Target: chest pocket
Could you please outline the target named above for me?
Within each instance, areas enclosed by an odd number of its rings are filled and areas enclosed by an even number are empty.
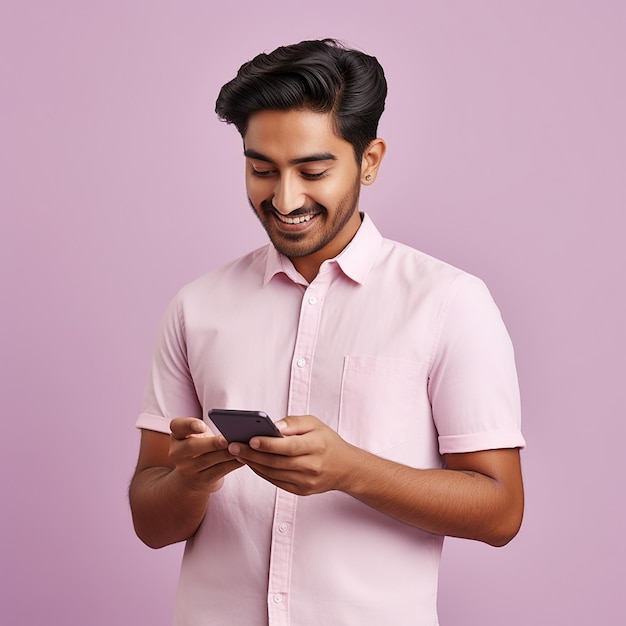
[[[378,454],[395,447],[415,437],[426,419],[428,423],[432,423],[426,390],[427,365],[423,362],[388,357],[368,356],[345,356],[344,361],[339,412],[338,431],[341,437],[355,446]]]

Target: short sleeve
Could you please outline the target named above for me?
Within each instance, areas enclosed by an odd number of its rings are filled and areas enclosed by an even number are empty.
[[[184,319],[179,295],[171,301],[164,314],[158,332],[145,389],[141,413],[136,423],[137,427],[166,433],[170,433],[169,424],[174,417],[202,417],[202,411],[188,364]]]
[[[447,300],[441,311],[439,336],[434,349],[429,380],[429,391],[434,420],[438,431],[440,454],[459,453],[490,449],[524,447],[525,443],[521,431],[521,413],[519,388],[512,344],[499,310],[484,283],[473,275],[461,274],[454,282]]]

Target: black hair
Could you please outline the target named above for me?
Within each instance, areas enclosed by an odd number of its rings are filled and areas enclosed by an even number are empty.
[[[361,160],[364,150],[377,135],[378,122],[384,109],[387,85],[383,70],[376,58],[349,48],[333,39],[307,41],[280,47],[268,54],[262,53],[241,66],[235,78],[222,87],[216,102],[216,113],[222,121],[235,125],[243,138],[250,115],[263,110],[286,110],[299,109],[332,114],[337,135],[352,144],[357,162]]]

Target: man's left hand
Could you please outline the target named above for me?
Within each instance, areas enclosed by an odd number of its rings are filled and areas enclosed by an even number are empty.
[[[341,489],[347,473],[347,457],[356,450],[341,438],[338,434],[312,415],[286,417],[275,424],[285,437],[253,437],[248,445],[240,443],[231,443],[228,448],[229,452],[241,462],[247,465],[257,474],[278,487],[298,495],[310,495],[336,489]]]

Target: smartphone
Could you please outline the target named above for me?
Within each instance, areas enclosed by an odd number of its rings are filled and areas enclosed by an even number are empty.
[[[261,411],[238,410],[222,409],[213,409],[208,412],[208,416],[213,423],[230,444],[232,442],[248,443],[251,438],[255,436],[264,436],[281,437],[283,436],[273,422],[265,412]]]

